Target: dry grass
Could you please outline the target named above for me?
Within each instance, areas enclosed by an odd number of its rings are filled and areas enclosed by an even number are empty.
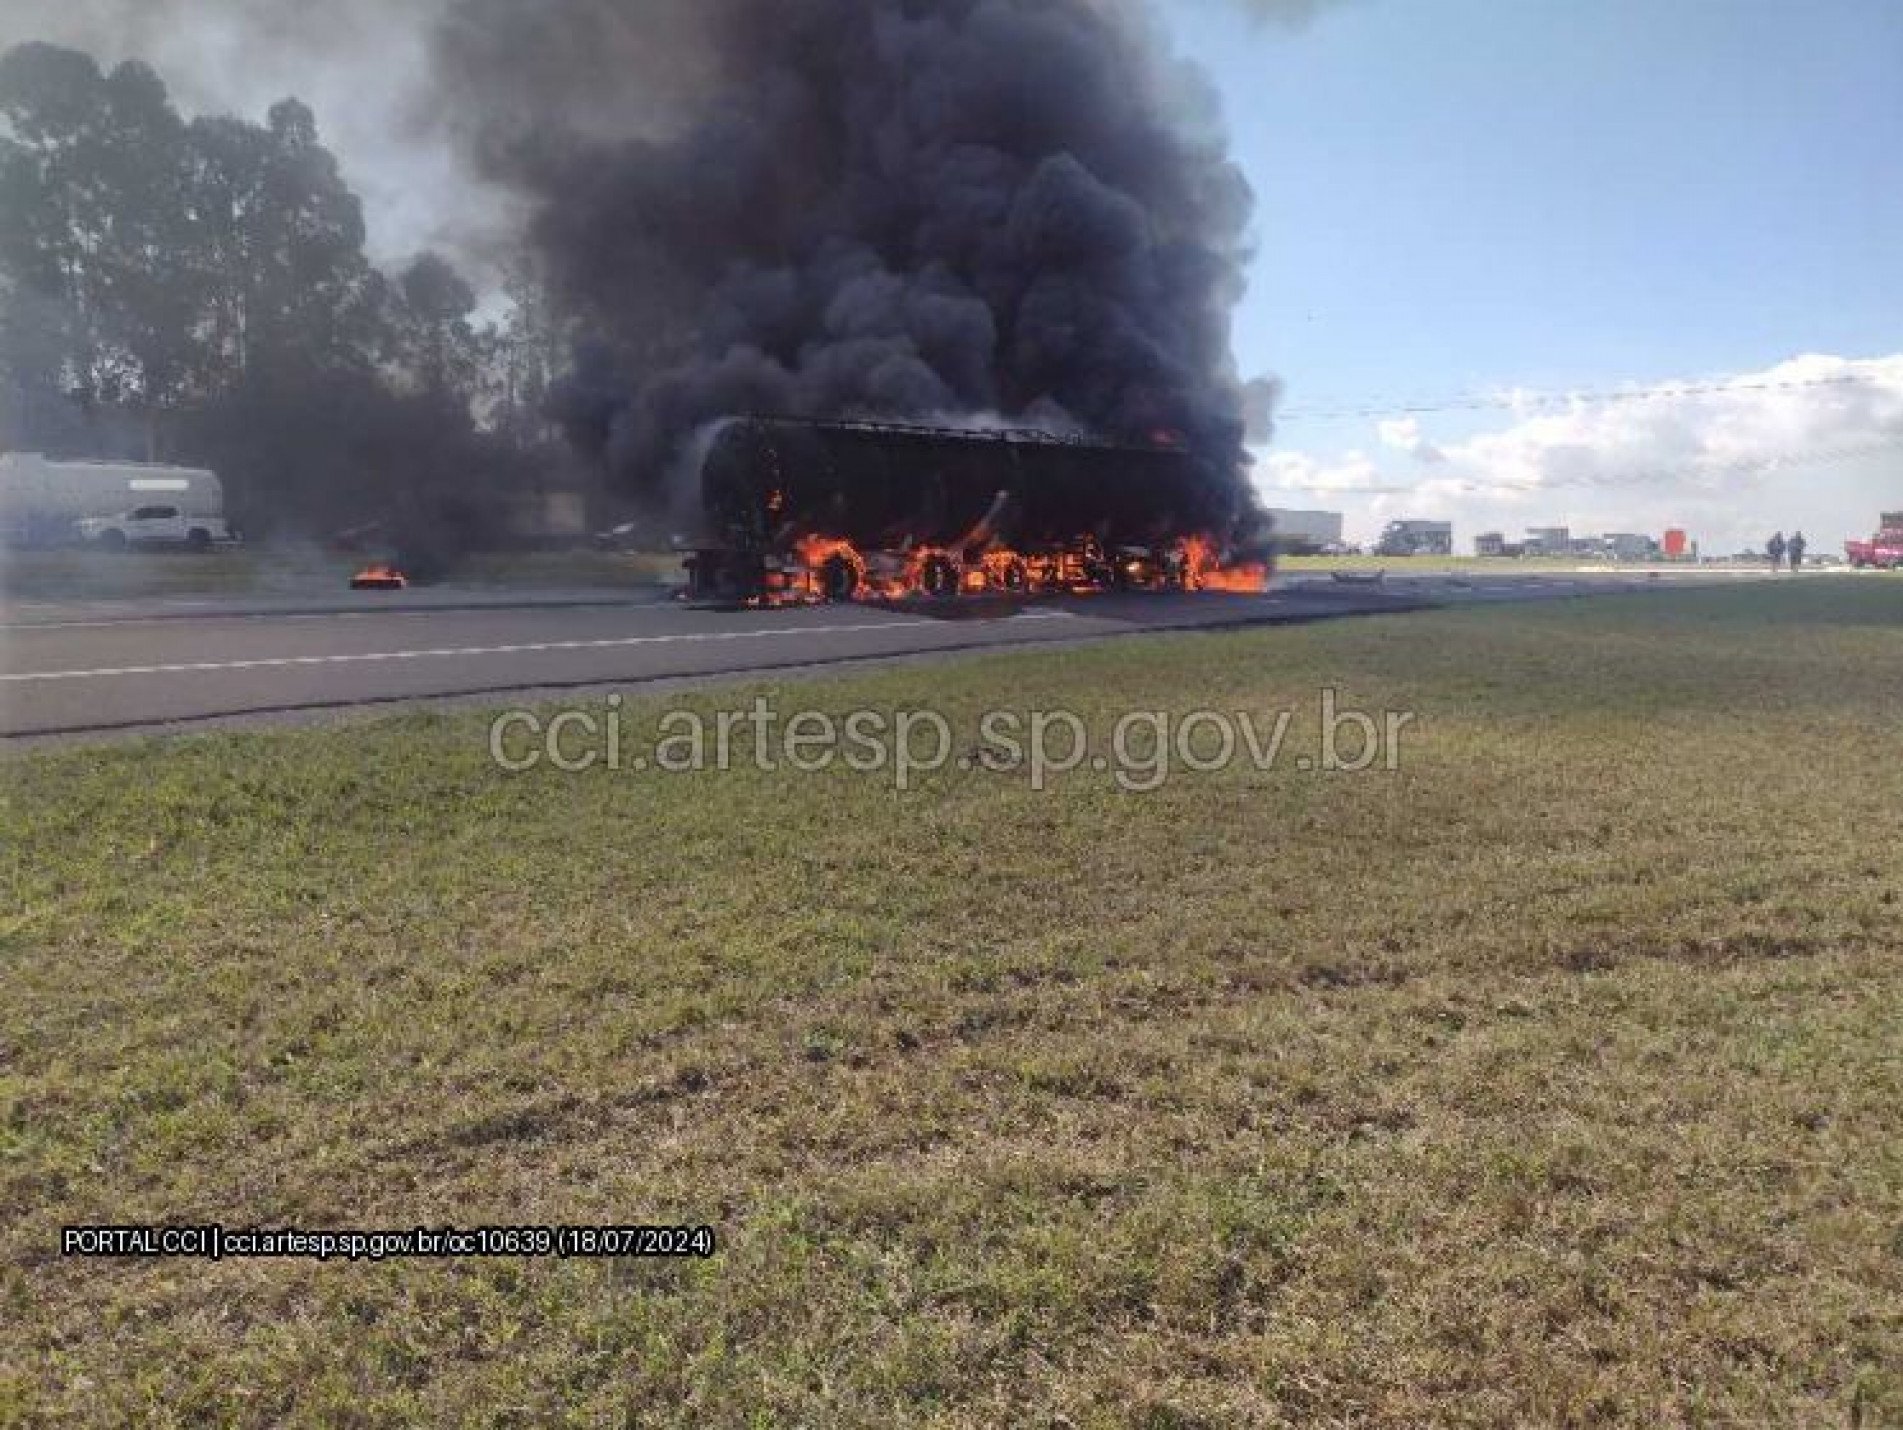
[[[106,1424],[1257,1425],[1903,1423],[1903,871],[1898,862],[1903,584],[1817,581],[1002,656],[797,689],[794,704],[984,706],[1308,708],[1324,682],[1361,707],[1415,709],[1423,722],[1398,775],[1231,772],[1132,798],[1085,774],[1037,796],[1018,777],[955,772],[905,796],[862,776],[502,777],[486,765],[480,720],[419,714],[364,729],[196,739],[8,762],[0,1047],[0,1419]],[[81,1264],[54,1255],[63,1222],[168,1220],[325,1226],[677,1220],[717,1222],[727,1249],[704,1266]],[[687,697],[698,707],[745,704],[751,691]]]

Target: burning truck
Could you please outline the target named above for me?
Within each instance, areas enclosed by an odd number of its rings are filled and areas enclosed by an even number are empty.
[[[1150,444],[1124,444],[1023,429],[969,430],[883,422],[740,417],[718,422],[703,438],[699,475],[702,528],[686,559],[689,601],[760,606],[913,599],[940,602],[987,595],[1086,594],[1117,590],[1261,592],[1272,575],[1272,529],[1264,513],[1237,509],[1238,482],[1179,440],[1161,434]]]

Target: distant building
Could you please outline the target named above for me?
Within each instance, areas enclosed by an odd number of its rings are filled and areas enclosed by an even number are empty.
[[[1633,533],[1612,533],[1604,538],[1605,552],[1617,561],[1642,561],[1656,559],[1660,552],[1659,542],[1649,536]]]
[[[1385,529],[1376,550],[1377,554],[1385,556],[1452,556],[1454,542],[1451,522],[1407,519],[1391,522]]]
[[[1268,513],[1274,521],[1278,543],[1282,550],[1299,554],[1318,551],[1342,544],[1345,517],[1341,513],[1317,510],[1272,509]]]
[[[1506,553],[1506,543],[1503,532],[1484,532],[1474,538],[1474,553],[1476,557],[1503,557]]]
[[[1525,553],[1530,556],[1570,555],[1572,551],[1572,539],[1570,529],[1566,527],[1534,527],[1527,529],[1524,545]]]

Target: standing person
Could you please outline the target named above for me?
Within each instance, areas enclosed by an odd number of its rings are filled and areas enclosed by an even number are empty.
[[[1776,532],[1767,544],[1766,551],[1773,572],[1779,571],[1788,546],[1781,531]]]
[[[1800,569],[1807,546],[1806,540],[1801,530],[1793,534],[1788,544],[1788,550],[1791,569],[1795,573]]]

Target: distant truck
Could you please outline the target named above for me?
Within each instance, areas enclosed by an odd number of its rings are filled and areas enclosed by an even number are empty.
[[[209,545],[232,538],[224,516],[224,492],[218,477],[209,470],[156,464],[53,460],[36,453],[0,452],[0,543],[13,546],[56,546],[88,541],[108,545],[158,544]]]
[[[1454,534],[1452,524],[1447,522],[1422,520],[1399,520],[1388,523],[1376,547],[1375,554],[1392,557],[1422,556],[1451,557],[1454,549]]]
[[[1879,530],[1873,538],[1863,541],[1852,540],[1846,543],[1846,555],[1851,567],[1861,569],[1870,568],[1887,570],[1903,567],[1903,511],[1883,513]]]
[[[1300,556],[1338,554],[1332,549],[1343,546],[1344,515],[1338,512],[1304,509],[1270,508],[1266,513],[1274,522],[1277,549],[1283,554]]]

